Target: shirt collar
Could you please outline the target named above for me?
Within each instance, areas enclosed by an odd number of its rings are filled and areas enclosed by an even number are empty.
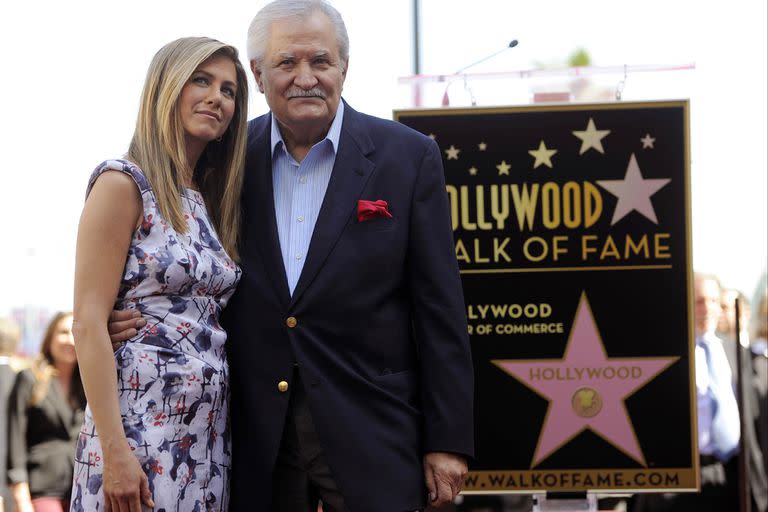
[[[344,109],[344,101],[340,101],[333,121],[323,141],[318,142],[318,144],[326,140],[330,141],[331,143],[334,154],[337,152],[340,137],[341,127],[343,119]],[[273,113],[271,117],[271,149],[273,155],[279,144],[285,145],[277,121]]]
[[[714,330],[710,330],[696,337],[697,343],[702,343],[708,345],[712,343],[716,343],[718,342],[722,343],[722,340],[719,338]]]

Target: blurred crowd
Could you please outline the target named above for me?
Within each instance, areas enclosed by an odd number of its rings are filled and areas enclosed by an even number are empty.
[[[702,492],[697,494],[658,494],[600,498],[600,509],[636,512],[672,510],[712,510],[739,511],[739,465],[744,464],[748,469],[752,511],[768,511],[766,475],[768,471],[768,325],[768,292],[764,275],[751,302],[740,291],[723,286],[714,275],[696,274],[694,285],[694,316],[698,347],[701,336],[718,345],[710,345],[705,359],[697,360],[697,381]],[[72,313],[60,312],[53,315],[40,342],[39,353],[32,355],[19,354],[20,328],[11,320],[0,317],[0,469],[5,476],[0,485],[0,512],[56,512],[68,510],[75,446],[85,407],[85,398],[79,374],[72,333]],[[714,347],[724,353],[728,363],[730,388],[735,400],[741,394],[741,414],[729,420],[742,423],[744,435],[739,448],[721,452],[707,445],[709,434],[701,429],[717,422],[714,413],[702,404],[708,395],[700,375],[707,374],[701,366],[708,364]],[[462,495],[447,509],[459,512],[507,512],[530,511],[533,505],[532,497],[526,495],[482,496]],[[739,373],[737,353],[739,345],[742,349],[741,366],[742,392],[738,394],[737,379]],[[715,405],[714,411],[728,411],[728,407]]]

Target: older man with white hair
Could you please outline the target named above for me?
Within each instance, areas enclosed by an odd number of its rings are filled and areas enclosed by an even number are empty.
[[[250,122],[241,247],[243,279],[226,312],[232,379],[233,477],[232,510],[310,511],[321,499],[325,511],[385,512],[415,510],[451,502],[461,489],[467,469],[466,458],[473,455],[473,376],[462,290],[455,255],[440,151],[432,140],[400,124],[358,113],[340,98],[349,63],[349,41],[342,17],[330,4],[320,0],[274,0],[255,16],[249,31],[248,55],[259,90],[264,93],[271,112]]]

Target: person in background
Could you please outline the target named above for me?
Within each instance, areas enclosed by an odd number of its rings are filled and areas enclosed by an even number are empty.
[[[753,509],[763,511],[768,510],[768,289],[762,281],[761,293],[756,294],[757,299],[752,320],[752,329],[750,339],[750,346],[752,369],[752,382],[755,393],[756,406],[754,423],[755,427],[756,441],[762,460],[762,472],[757,467],[751,470],[756,474],[762,473],[764,480],[762,501],[754,491],[753,492],[757,506]],[[763,509],[758,508],[761,501]],[[758,484],[752,487],[759,488]]]
[[[756,295],[757,299],[756,304],[755,313],[752,317],[752,326],[750,339],[751,341],[751,351],[756,355],[760,355],[764,357],[768,357],[768,288],[763,288],[761,293]]]
[[[13,503],[6,476],[7,466],[7,456],[8,438],[7,434],[8,418],[8,398],[18,373],[25,365],[25,361],[16,356],[20,335],[20,330],[17,324],[10,318],[0,318],[0,512],[4,511],[3,504],[9,511]]]
[[[9,398],[8,445],[8,467],[7,472],[14,503],[18,512],[60,512],[67,510],[73,469],[73,459],[75,443],[83,417],[85,398],[78,367],[72,332],[72,312],[60,312],[55,315],[49,324],[42,342],[39,356],[30,367],[21,371],[17,377]]]
[[[761,322],[764,326],[768,321],[768,305],[766,305],[767,310],[763,312],[760,311],[760,305],[764,298],[768,298],[768,271],[763,271],[759,277],[751,298],[751,303],[754,308],[754,313],[751,317],[750,325],[749,327],[752,341],[756,340],[759,337],[754,335],[758,329]]]
[[[701,491],[696,493],[637,494],[630,509],[634,512],[715,512],[736,511],[739,507],[737,480],[737,460],[735,456],[739,448],[740,432],[740,418],[732,381],[732,374],[722,341],[714,334],[722,311],[722,288],[718,279],[714,275],[695,273],[694,279],[695,377],[697,397],[698,435],[700,457]]]
[[[765,434],[760,434],[765,422],[765,390],[766,386],[764,360],[760,359],[759,354],[749,349],[758,346],[750,342],[748,327],[750,323],[750,305],[745,295],[736,289],[724,289],[721,298],[721,313],[716,333],[717,337],[722,341],[732,374],[732,383],[734,390],[738,390],[738,366],[737,351],[741,349],[741,371],[742,377],[741,414],[744,421],[743,430],[744,439],[743,443],[744,451],[737,454],[741,462],[746,456],[750,493],[753,501],[751,509],[762,512],[768,508],[768,479],[766,475],[764,441]],[[739,303],[739,332],[737,338],[736,311],[737,298]]]
[[[736,321],[736,300],[738,299],[740,312],[739,325],[740,331],[739,335],[741,343],[745,346],[749,345],[748,327],[750,320],[750,305],[745,295],[738,290],[727,288],[723,290],[721,298],[721,313],[716,330],[716,336],[721,340],[732,371],[733,382],[735,387],[736,379],[736,350],[737,344]]]

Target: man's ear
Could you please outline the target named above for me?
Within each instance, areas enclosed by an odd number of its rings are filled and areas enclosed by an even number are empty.
[[[250,61],[250,67],[260,92],[264,94],[264,90],[262,82],[262,74],[260,69],[256,62],[256,59]]]
[[[342,87],[342,91],[343,91],[343,87],[347,72],[349,63],[349,58],[348,58],[343,62],[342,75],[342,84],[341,82]]]

